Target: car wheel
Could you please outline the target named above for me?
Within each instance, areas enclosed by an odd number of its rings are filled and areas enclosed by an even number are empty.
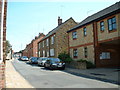
[[[62,67],[61,70],[65,70],[65,67]]]
[[[47,68],[46,64],[45,63],[44,67]]]

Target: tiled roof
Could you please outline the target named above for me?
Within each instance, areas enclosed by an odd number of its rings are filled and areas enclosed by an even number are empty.
[[[100,18],[104,16],[109,14],[118,10],[120,10],[120,1],[116,3],[98,12],[90,16],[89,16],[77,25],[68,31],[68,32],[72,31],[77,28],[91,22]]]

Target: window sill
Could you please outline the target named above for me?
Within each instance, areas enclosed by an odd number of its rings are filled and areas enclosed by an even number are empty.
[[[100,30],[101,34],[102,33],[106,30]]]
[[[79,58],[76,56],[74,56],[74,58]]]
[[[114,29],[112,30],[108,30],[109,33],[116,32],[117,30],[118,29]]]
[[[77,38],[73,38],[73,40],[77,40]]]

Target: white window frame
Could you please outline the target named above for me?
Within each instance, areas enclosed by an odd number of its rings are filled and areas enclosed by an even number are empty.
[[[47,51],[47,57],[49,57],[49,51]]]
[[[44,40],[43,42],[43,48],[44,46]]]
[[[54,56],[55,55],[54,50],[55,49],[50,49],[50,56]]]
[[[2,0],[2,4],[0,5],[2,5],[1,16],[1,24],[0,28],[1,26],[0,35],[0,63],[4,62],[3,61],[3,25],[4,21],[3,23],[4,19],[4,8],[5,0]]]
[[[77,39],[77,31],[73,31],[75,32],[72,32],[72,37],[73,39]]]
[[[40,52],[39,50],[38,55],[40,58]]]
[[[43,50],[43,57],[45,57],[45,50]]]
[[[54,36],[52,36],[51,39],[51,44],[54,44]]]
[[[78,49],[73,49],[73,55],[74,59],[76,57],[78,57]]]
[[[103,52],[100,54],[100,58],[101,60],[104,59],[110,59],[110,52]]]
[[[87,28],[85,27],[84,26],[83,31],[84,36],[87,36]]]
[[[49,39],[47,39],[46,42],[46,46],[49,46]]]
[[[40,48],[41,44],[41,43],[38,44],[40,50],[41,46]]]

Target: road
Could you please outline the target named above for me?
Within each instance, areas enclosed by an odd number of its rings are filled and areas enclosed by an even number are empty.
[[[16,70],[30,83],[33,87],[38,88],[118,88],[118,86],[114,84],[104,82],[96,80],[85,78],[78,76],[77,76],[64,72],[64,69],[63,71],[57,70],[52,70],[54,71],[43,68],[45,67],[40,67],[35,64],[33,65],[27,63],[23,61],[20,61],[16,59],[16,60],[13,61],[13,64]]]

